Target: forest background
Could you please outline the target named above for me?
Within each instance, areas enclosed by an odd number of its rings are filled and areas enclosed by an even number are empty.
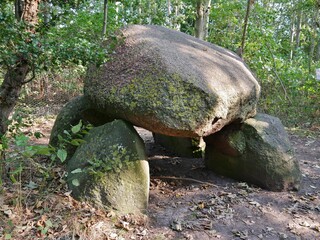
[[[108,60],[108,56],[112,51],[113,46],[105,43],[114,43],[116,30],[128,24],[152,24],[165,26],[197,37],[231,50],[240,55],[257,77],[262,89],[258,111],[279,117],[289,130],[300,130],[305,134],[315,134],[319,137],[320,125],[320,77],[316,73],[320,66],[320,0],[232,0],[228,1],[218,0],[132,0],[115,1],[107,0],[0,0],[0,153],[1,158],[0,171],[2,176],[0,184],[2,190],[11,190],[4,196],[15,200],[11,204],[25,210],[22,199],[30,199],[23,192],[22,188],[25,184],[29,190],[38,191],[42,183],[49,192],[48,181],[62,170],[40,158],[39,166],[39,154],[46,155],[53,159],[66,159],[63,149],[53,150],[47,147],[39,148],[30,145],[29,139],[42,136],[43,122],[39,132],[30,133],[30,126],[37,124],[38,118],[54,119],[59,109],[73,97],[81,94],[87,66],[92,63],[98,65]],[[3,229],[4,237],[10,240],[14,226],[9,221]],[[46,235],[51,224],[43,218],[39,236]],[[39,181],[24,179],[26,170],[31,177],[33,171],[42,173]]]
[[[134,1],[58,0],[41,1],[38,7],[36,23],[30,23],[17,14],[17,4],[23,5],[23,0],[16,1],[2,0],[0,18],[0,84],[7,72],[16,68],[21,58],[28,63],[29,67],[24,80],[20,100],[44,94],[50,85],[60,86],[60,90],[71,88],[81,89],[79,85],[89,62],[99,64],[108,59],[108,51],[112,51],[111,46],[101,47],[103,41],[112,38],[115,30],[128,24],[152,24],[166,26],[198,37],[236,52],[242,57],[256,75],[262,87],[262,93],[258,111],[280,117],[284,124],[289,127],[319,128],[320,104],[319,90],[320,80],[316,78],[316,69],[320,67],[320,18],[319,14],[320,2],[316,0],[286,0],[276,1],[252,0],[232,1],[208,0],[190,1],[172,0],[150,1],[138,0]],[[34,82],[30,84],[25,84],[31,77]],[[39,0],[27,0],[31,4]]]

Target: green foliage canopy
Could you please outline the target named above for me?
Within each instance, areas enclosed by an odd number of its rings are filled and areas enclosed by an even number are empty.
[[[315,80],[315,69],[320,67],[320,19],[318,0],[275,0],[271,1],[257,0],[253,4],[250,17],[244,55],[244,59],[256,74],[262,86],[261,111],[277,116],[286,115],[298,107],[301,118],[305,115],[311,117],[316,121],[317,116],[312,113],[319,111],[320,93],[319,95],[320,82]],[[2,1],[0,5],[0,65],[2,69],[14,66],[18,57],[22,56],[30,61],[38,71],[76,66],[85,66],[91,62],[99,64],[106,60],[108,55],[113,50],[101,46],[101,33],[103,22],[103,1],[85,0],[52,0],[42,2],[38,28],[35,35],[25,31],[24,23],[17,21],[14,16],[13,1]],[[111,38],[113,31],[126,24],[154,24],[169,27],[193,35],[196,16],[195,6],[196,1],[190,0],[149,0],[109,1],[108,18],[108,32],[107,37]],[[212,0],[208,25],[209,29],[207,41],[220,45],[234,51],[240,46],[247,0],[235,1]],[[292,119],[290,125],[299,121]]]
[[[26,30],[26,24],[21,21],[17,21],[14,14],[13,4],[9,2],[1,2],[0,7],[0,66],[5,69],[12,67],[16,64],[17,60],[22,58],[28,61],[36,71],[61,68],[73,65],[81,65],[85,66],[90,62],[99,64],[105,60],[107,55],[107,49],[101,47],[101,39],[99,32],[101,24],[96,24],[101,22],[97,13],[92,13],[88,14],[86,6],[76,11],[70,7],[63,9],[58,6],[51,6],[52,13],[56,13],[59,17],[51,19],[51,22],[45,22],[44,16],[40,14],[39,23],[34,34]],[[55,16],[54,14],[49,16]]]

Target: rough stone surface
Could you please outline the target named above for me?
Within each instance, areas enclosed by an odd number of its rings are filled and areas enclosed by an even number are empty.
[[[277,118],[264,114],[258,114],[253,118],[249,119],[239,126],[229,126],[217,133],[207,137],[204,139],[206,143],[205,159],[207,167],[220,174],[251,183],[267,189],[276,191],[298,189],[300,183],[301,175],[298,162],[295,158],[286,132],[280,120]]]
[[[65,105],[60,111],[56,119],[53,127],[51,131],[50,139],[49,143],[51,146],[58,147],[59,144],[58,139],[58,135],[64,136],[64,130],[70,131],[71,127],[78,124],[81,119],[85,125],[89,123],[95,126],[98,126],[110,121],[112,120],[105,115],[91,108],[91,103],[88,98],[83,96],[79,96],[74,98]],[[71,145],[67,145],[66,149],[68,153],[67,160],[71,158],[77,147]]]
[[[78,147],[74,155],[67,163],[68,179],[69,188],[72,190],[72,194],[76,199],[89,202],[97,206],[109,209],[111,208],[123,213],[135,213],[142,212],[147,208],[149,191],[149,167],[143,141],[131,124],[120,120],[116,120],[99,127],[93,128],[85,138],[85,143]]]
[[[201,158],[204,152],[205,144],[202,138],[194,138],[178,137],[170,136],[154,133],[153,134],[154,141],[162,146],[167,150],[172,153],[180,157],[195,158]]]
[[[173,136],[190,137],[206,136],[218,131],[224,126],[235,121],[242,121],[255,115],[257,103],[260,91],[260,86],[248,68],[236,54],[215,45],[200,40],[186,34],[158,26],[150,26],[132,25],[122,30],[118,38],[118,43],[109,61],[99,68],[91,67],[88,72],[84,88],[84,92],[94,104],[96,110],[127,120],[138,126],[142,127],[156,133]]]

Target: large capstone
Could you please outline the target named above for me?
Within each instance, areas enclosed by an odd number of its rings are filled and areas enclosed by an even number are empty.
[[[287,190],[298,190],[301,178],[301,173],[287,134],[281,122],[278,118],[263,114],[258,114],[253,118],[249,119],[239,126],[229,126],[223,129],[219,132],[209,136],[204,139],[206,143],[205,158],[206,166],[217,173],[254,184],[267,189],[276,191]]]
[[[119,32],[115,49],[108,62],[99,67],[91,66],[85,79],[84,93],[92,102],[95,109],[112,117],[124,119],[153,132],[171,136],[190,137],[206,136],[218,131],[228,124],[237,121],[241,122],[256,114],[256,106],[261,88],[254,76],[240,58],[232,52],[225,49],[180,32],[157,26],[150,26],[132,25]]]
[[[94,205],[108,209],[114,209],[122,213],[138,213],[143,212],[147,209],[149,193],[149,167],[143,141],[135,130],[132,125],[121,120],[116,120],[112,122],[92,129],[84,139],[86,142],[79,146],[73,156],[67,163],[68,178],[67,179],[69,188],[72,190],[72,196],[76,199],[92,203]]]

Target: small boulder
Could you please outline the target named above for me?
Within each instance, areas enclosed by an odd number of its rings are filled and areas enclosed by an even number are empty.
[[[295,158],[293,150],[290,144],[288,136],[281,122],[278,118],[263,114],[259,114],[252,118],[248,119],[242,124],[238,126],[234,125],[229,126],[223,129],[219,132],[204,138],[206,143],[205,158],[206,166],[210,169],[219,174],[254,184],[263,188],[276,191],[298,189],[300,184],[301,174],[298,162]]]
[[[183,33],[159,26],[151,26],[131,25],[121,30],[118,36],[118,43],[109,61],[99,67],[91,66],[88,71],[84,87],[84,93],[93,103],[96,110],[119,119],[123,119],[153,132],[171,136],[190,137],[206,136],[218,131],[228,124],[235,121],[242,121],[256,114],[256,106],[260,92],[260,87],[256,79],[241,59],[233,52]]]
[[[180,157],[193,158],[202,158],[202,156],[204,152],[205,144],[203,140],[203,138],[194,138],[178,137],[170,136],[154,133],[153,134],[154,142],[162,146],[167,150],[172,153]]]
[[[149,167],[143,141],[131,124],[120,120],[115,121],[93,128],[85,138],[85,143],[79,146],[72,158],[68,161],[67,166],[68,177],[67,179],[69,188],[72,190],[72,196],[76,199],[89,202],[94,205],[108,209],[113,209],[123,213],[135,213],[144,212],[148,205],[149,187]]]

